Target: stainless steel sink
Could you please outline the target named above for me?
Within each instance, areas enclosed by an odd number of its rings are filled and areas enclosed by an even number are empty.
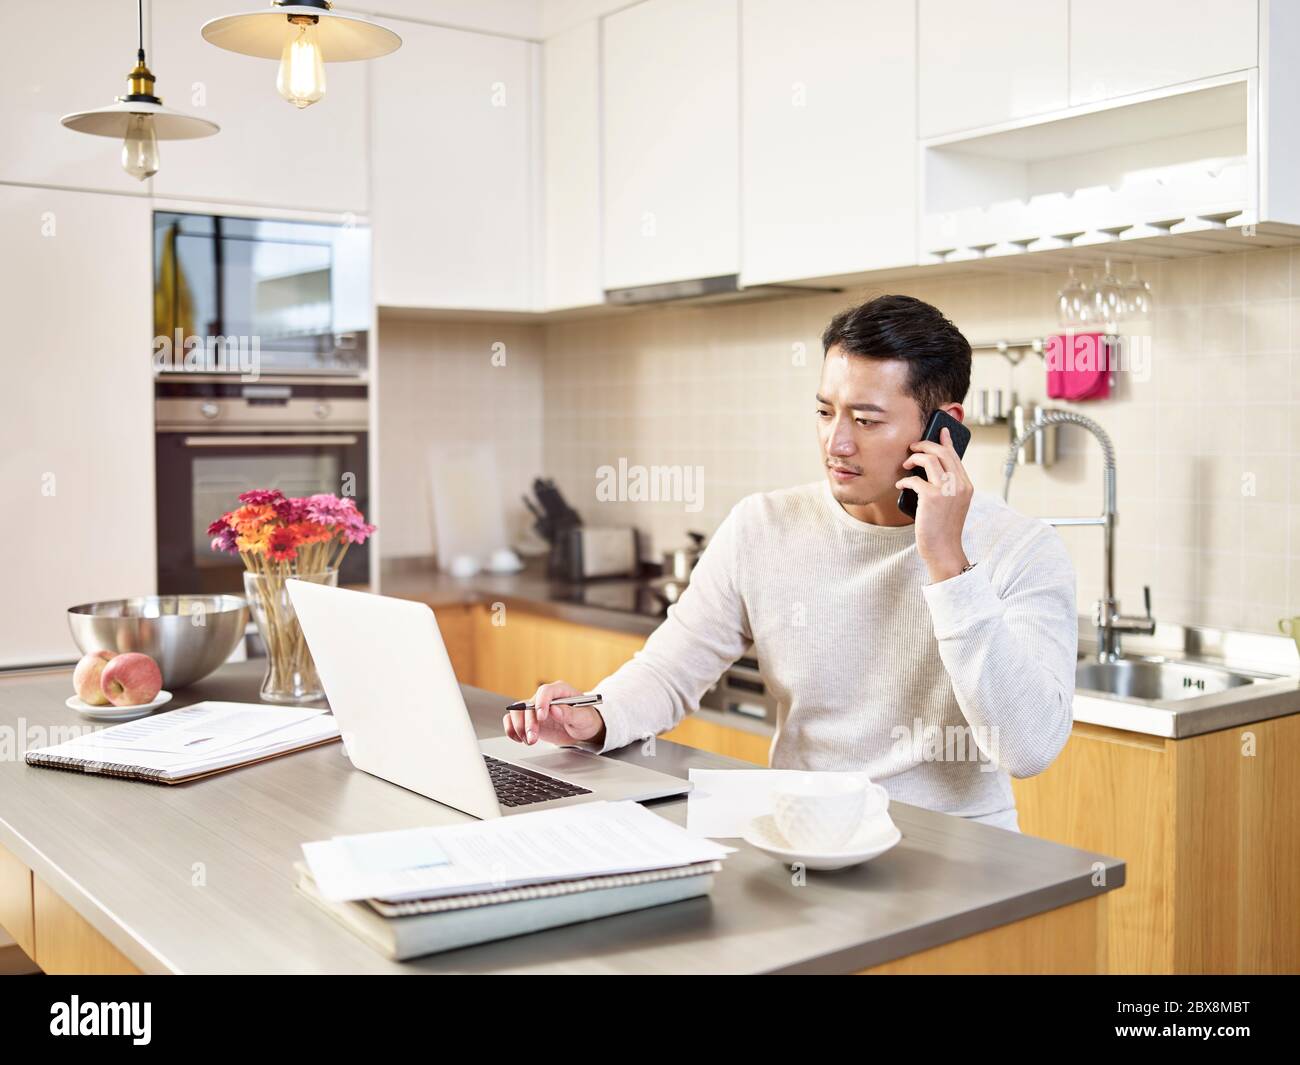
[[[1252,673],[1208,665],[1156,659],[1122,659],[1114,662],[1080,661],[1077,666],[1076,689],[1081,693],[1101,693],[1121,698],[1167,702],[1220,693],[1273,678],[1269,675]]]

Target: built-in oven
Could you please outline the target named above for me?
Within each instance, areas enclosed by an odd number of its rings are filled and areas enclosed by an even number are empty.
[[[370,229],[364,226],[157,211],[154,215],[154,364],[157,372],[239,372],[246,376],[322,374],[354,375],[365,372],[372,314]]]
[[[322,492],[353,496],[363,513],[369,512],[367,386],[364,379],[282,378],[248,382],[222,375],[176,374],[156,378],[156,454],[158,593],[243,592],[241,557],[211,550],[208,524],[238,505],[238,494],[256,488],[278,488],[288,496],[305,496]],[[339,578],[340,584],[365,585],[369,577],[369,544],[352,546],[347,552]]]

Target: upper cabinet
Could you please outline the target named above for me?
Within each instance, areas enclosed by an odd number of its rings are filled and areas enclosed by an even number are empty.
[[[646,0],[603,19],[604,286],[614,288],[739,273],[739,25],[737,0]]]
[[[1100,0],[1071,0],[1069,11],[1070,71],[1070,105],[1088,103],[1253,67],[1258,63],[1258,0]]]
[[[543,45],[543,75],[542,98],[545,102],[543,130],[545,225],[545,306],[547,310],[601,304],[604,298],[601,278],[599,24],[592,20],[550,37]]]
[[[134,4],[80,3],[72,14],[46,4],[7,2],[0,5],[0,36],[7,44],[4,63],[0,65],[0,144],[0,181],[61,186],[147,194],[150,185],[128,176],[121,167],[121,140],[76,133],[59,125],[64,114],[107,106],[126,91],[126,76],[134,64],[137,35]],[[179,161],[204,143],[162,146],[163,166]],[[160,92],[168,92],[167,82],[161,82]]]
[[[539,46],[520,40],[413,23],[385,22],[403,37],[404,47],[372,64],[373,104],[371,116],[373,172],[372,209],[377,303],[387,306],[519,311],[536,309],[540,302],[540,212],[538,208],[536,54]]]
[[[916,255],[916,128],[913,108],[899,105],[915,84],[915,6],[910,0],[746,0],[743,8],[742,95],[743,285],[796,280],[914,263]]]
[[[1063,108],[1068,105],[1069,0],[918,0],[919,131],[922,138],[993,125]]]
[[[367,206],[366,63],[353,62],[327,64],[327,94],[321,102],[299,111],[276,93],[277,63],[233,53],[207,43],[199,33],[204,21],[232,12],[230,0],[168,0],[153,4],[153,51],[148,59],[166,105],[217,121],[223,127],[217,136],[196,142],[162,145],[162,166],[153,183],[158,196],[325,211],[364,212]]]

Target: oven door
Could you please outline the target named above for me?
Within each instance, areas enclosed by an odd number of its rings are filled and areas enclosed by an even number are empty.
[[[278,488],[287,496],[299,497],[324,492],[339,494],[349,487],[363,513],[368,511],[367,472],[367,433],[358,431],[319,433],[286,432],[216,433],[169,431],[156,434],[158,594],[230,592],[243,595],[243,564],[239,556],[212,551],[207,530],[210,523],[238,505],[238,494],[257,488]],[[362,587],[369,582],[369,544],[353,545],[345,555],[338,583]]]

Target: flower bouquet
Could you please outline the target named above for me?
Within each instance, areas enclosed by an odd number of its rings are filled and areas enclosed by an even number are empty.
[[[301,498],[286,497],[278,490],[255,490],[239,495],[240,506],[213,522],[208,529],[213,550],[239,554],[245,565],[244,581],[247,598],[266,647],[269,667],[261,688],[262,700],[299,705],[323,697],[320,681],[284,584],[290,578],[337,586],[339,567],[350,545],[364,543],[374,531],[351,499],[324,493]]]

